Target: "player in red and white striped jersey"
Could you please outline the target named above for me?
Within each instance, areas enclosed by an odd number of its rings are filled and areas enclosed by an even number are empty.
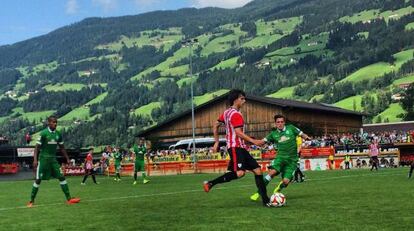
[[[209,192],[214,185],[231,181],[243,177],[247,170],[252,171],[255,175],[255,182],[264,205],[268,207],[272,207],[272,205],[269,201],[266,190],[262,174],[261,169],[257,162],[246,149],[245,141],[252,143],[258,146],[264,145],[264,141],[254,139],[245,134],[243,130],[244,124],[243,116],[239,111],[245,102],[246,101],[244,92],[240,90],[231,90],[228,97],[228,101],[231,106],[220,115],[217,122],[213,126],[215,142],[213,149],[218,152],[219,139],[218,128],[224,124],[226,131],[226,136],[227,146],[230,157],[230,161],[228,167],[228,172],[221,176],[211,181],[205,181],[203,186],[205,191]]]

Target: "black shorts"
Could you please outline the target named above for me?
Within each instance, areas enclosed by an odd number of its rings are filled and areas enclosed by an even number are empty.
[[[228,165],[228,171],[247,170],[253,170],[260,167],[256,160],[254,159],[246,149],[242,148],[230,148],[229,147],[228,152],[230,156],[230,161]]]

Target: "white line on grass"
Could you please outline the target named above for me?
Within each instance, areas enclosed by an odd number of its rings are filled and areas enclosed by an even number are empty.
[[[168,192],[151,194],[137,195],[117,197],[107,198],[100,198],[96,199],[82,200],[82,202],[95,202],[102,201],[117,200],[121,200],[135,198],[140,198],[158,196],[174,195],[188,193],[199,192],[203,192],[203,190],[198,189],[194,189],[192,190],[188,190],[172,192]],[[336,179],[345,178],[357,177],[368,176],[377,176],[379,175],[384,176],[403,175],[404,173],[395,174],[379,173],[372,173],[370,174],[362,174],[346,176],[328,177],[312,179],[308,179],[305,181],[320,181]],[[228,187],[221,187],[214,189],[217,190],[224,190],[237,188],[252,187],[252,183],[247,185],[243,185]],[[28,207],[24,206],[19,206],[17,207],[10,207],[0,208],[0,211],[3,211],[19,209],[29,209]],[[36,205],[33,207],[47,207],[59,205],[62,205],[62,203],[52,203],[48,204],[44,204]]]

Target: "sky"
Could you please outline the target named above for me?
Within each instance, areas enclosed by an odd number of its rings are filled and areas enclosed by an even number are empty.
[[[4,45],[11,44],[31,38],[46,34],[58,28],[78,22],[89,17],[109,17],[129,15],[133,15],[158,10],[174,10],[187,7],[192,7],[201,8],[211,6],[226,8],[236,8],[244,5],[253,0],[1,0],[0,15],[0,45]]]

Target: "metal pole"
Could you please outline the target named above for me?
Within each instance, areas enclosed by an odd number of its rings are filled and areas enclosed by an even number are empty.
[[[190,45],[189,62],[189,66],[191,85],[191,101],[192,119],[192,128],[193,146],[193,159],[193,163],[197,162],[196,161],[196,155],[195,136],[195,124],[194,105],[194,100],[193,83],[192,64],[192,49],[193,41],[190,41],[189,47]]]

